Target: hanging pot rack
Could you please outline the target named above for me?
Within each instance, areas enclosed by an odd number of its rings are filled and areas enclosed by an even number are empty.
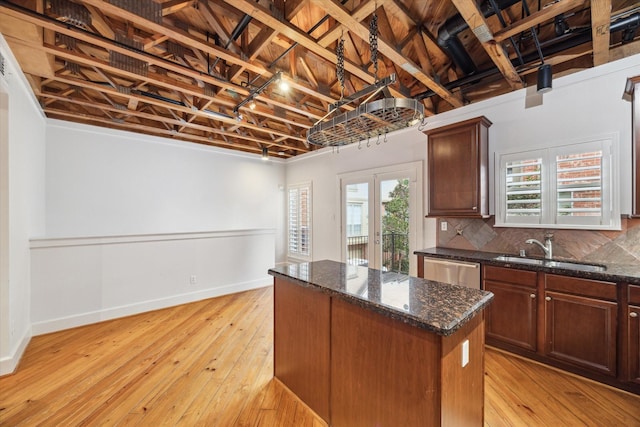
[[[312,144],[323,147],[330,146],[340,146],[373,138],[378,138],[396,130],[412,126],[422,121],[424,117],[424,107],[417,99],[397,98],[384,98],[379,100],[361,104],[355,110],[344,113],[315,125],[307,131],[307,141]]]
[[[337,65],[336,74],[341,87],[341,99],[329,107],[329,112],[314,124],[312,128],[307,131],[307,141],[311,144],[323,147],[331,146],[336,147],[374,138],[379,139],[383,134],[385,140],[388,133],[420,123],[424,118],[424,105],[416,99],[386,97],[382,99],[371,101],[378,93],[384,89],[385,95],[389,93],[387,86],[396,82],[396,75],[393,74],[382,80],[378,80],[377,47],[378,32],[377,23],[377,17],[374,11],[370,24],[370,34],[369,38],[371,54],[371,59],[375,73],[375,83],[353,94],[349,98],[344,98],[344,38],[339,41],[336,48]],[[337,115],[330,119],[326,118],[337,112],[340,107],[350,103],[366,95],[370,95],[354,110]]]

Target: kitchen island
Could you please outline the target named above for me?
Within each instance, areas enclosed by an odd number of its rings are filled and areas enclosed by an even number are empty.
[[[274,279],[274,375],[331,426],[481,426],[483,422],[484,378],[484,309],[494,297],[490,292],[445,284],[373,269],[328,260],[284,265],[268,270]]]

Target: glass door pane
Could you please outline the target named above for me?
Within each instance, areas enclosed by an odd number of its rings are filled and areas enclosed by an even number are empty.
[[[366,182],[347,184],[344,186],[345,196],[346,219],[345,223],[346,247],[346,263],[352,265],[356,265],[369,266],[369,184]]]
[[[376,241],[380,267],[383,271],[400,275],[409,275],[410,269],[411,254],[409,249],[410,223],[410,177],[396,177],[392,179],[380,179],[379,184],[379,193],[376,217],[380,218],[376,228]]]

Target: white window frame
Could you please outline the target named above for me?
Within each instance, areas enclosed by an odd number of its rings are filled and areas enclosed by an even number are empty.
[[[497,190],[495,197],[495,227],[518,227],[564,229],[621,230],[620,210],[618,192],[617,157],[618,137],[617,133],[527,151],[504,153],[496,153],[496,161],[495,176]],[[602,216],[566,217],[557,215],[557,168],[556,159],[558,155],[565,155],[575,153],[585,153],[593,151],[602,151],[602,175],[601,188]],[[542,172],[541,194],[542,216],[507,217],[506,207],[507,199],[506,167],[507,163],[520,160],[528,160],[536,158],[542,158]]]
[[[302,260],[307,261],[312,259],[312,246],[313,241],[312,234],[313,227],[312,226],[313,213],[312,204],[312,182],[303,182],[301,183],[289,185],[287,189],[287,248],[288,258],[296,260]],[[306,250],[302,250],[302,235],[299,223],[298,225],[297,236],[294,240],[297,240],[294,249],[291,244],[292,238],[291,220],[290,213],[292,208],[290,195],[291,191],[298,191],[298,195],[301,190],[307,190],[308,194],[307,207],[306,215],[308,219],[307,224],[307,235]],[[298,198],[296,207],[298,218],[302,218],[300,199]]]

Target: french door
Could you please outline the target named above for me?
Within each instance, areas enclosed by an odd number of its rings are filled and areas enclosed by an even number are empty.
[[[422,244],[422,230],[419,212],[422,205],[422,166],[420,162],[340,175],[341,201],[341,237],[342,259],[347,264],[365,266],[402,275],[417,275],[416,257],[412,253]]]

